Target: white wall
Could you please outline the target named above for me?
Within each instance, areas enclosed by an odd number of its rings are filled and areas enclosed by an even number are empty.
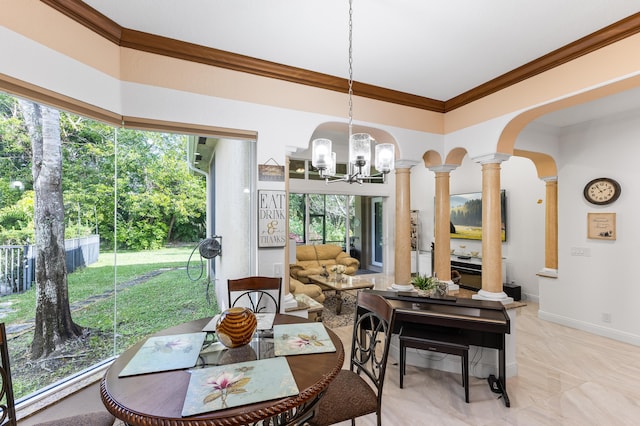
[[[252,203],[251,196],[253,185],[253,166],[250,160],[253,156],[251,152],[255,143],[250,141],[230,140],[218,140],[212,170],[214,178],[214,193],[209,195],[215,198],[215,225],[214,234],[222,237],[222,251],[221,256],[215,258],[216,265],[215,288],[218,305],[222,310],[228,308],[227,293],[227,280],[244,277],[252,275],[252,264],[255,257],[252,248],[254,229],[248,225],[252,223]]]
[[[640,298],[640,286],[636,277],[635,264],[640,258],[640,249],[637,243],[640,227],[636,212],[640,198],[640,170],[637,160],[640,156],[640,111],[635,111],[565,129],[560,136],[560,152],[558,160],[559,228],[559,262],[557,279],[540,279],[540,317],[553,321],[634,344],[640,345],[640,312],[637,308],[637,303]],[[592,205],[585,201],[582,194],[585,183],[596,177],[612,177],[622,185],[622,196],[612,205],[601,207]],[[613,241],[587,239],[587,216],[588,212],[615,212],[617,219],[617,239]],[[571,248],[585,248],[590,256],[571,256]],[[607,313],[610,317],[610,323],[603,320]]]

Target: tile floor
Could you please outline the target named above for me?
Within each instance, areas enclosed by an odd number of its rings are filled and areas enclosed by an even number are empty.
[[[491,392],[485,378],[470,377],[470,404],[464,403],[464,391],[457,374],[408,366],[403,389],[399,389],[399,370],[395,359],[390,358],[384,389],[382,424],[391,426],[454,425],[468,425],[487,426],[514,425],[525,426],[534,425],[601,426],[640,425],[640,347],[634,346],[541,320],[537,318],[538,304],[529,303],[516,311],[517,355],[518,375],[507,379],[507,387],[512,407],[506,408],[498,395]],[[333,330],[341,337],[348,354],[352,327],[341,327]],[[375,414],[356,419],[357,426],[376,425]],[[339,426],[346,426],[351,422],[343,422]]]
[[[399,373],[396,359],[390,358],[383,395],[383,425],[607,425],[640,425],[640,347],[634,346],[541,320],[537,318],[538,304],[530,303],[516,310],[517,340],[516,344],[518,375],[507,379],[507,387],[512,407],[506,408],[498,396],[490,391],[486,379],[470,377],[470,404],[464,403],[464,391],[457,374],[408,366],[403,389],[399,389]],[[350,326],[334,329],[344,342],[347,352],[350,338]],[[375,414],[357,419],[356,425],[375,425]],[[347,426],[349,422],[339,424]]]

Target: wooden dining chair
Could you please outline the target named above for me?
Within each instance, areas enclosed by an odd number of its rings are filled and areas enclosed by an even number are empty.
[[[276,277],[253,276],[237,279],[228,279],[228,294],[230,307],[239,306],[249,307],[254,313],[266,313],[264,312],[277,313],[280,311],[280,303],[282,282],[282,278]]]
[[[17,422],[14,397],[10,369],[10,364],[7,343],[5,323],[0,323],[0,378],[1,382],[0,391],[0,426],[16,426]],[[99,412],[83,414],[37,424],[41,426],[112,426],[116,418],[105,410]]]
[[[329,385],[325,393],[321,398],[313,416],[308,422],[311,426],[319,426],[335,424],[350,419],[352,424],[355,425],[355,418],[375,412],[377,416],[377,424],[381,426],[381,413],[382,393],[393,323],[393,309],[387,300],[380,296],[364,291],[358,292],[355,319],[353,329],[349,370],[341,370],[336,377]]]

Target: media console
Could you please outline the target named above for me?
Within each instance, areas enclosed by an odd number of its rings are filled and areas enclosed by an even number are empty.
[[[466,256],[458,254],[452,254],[450,258],[451,269],[459,272],[461,276],[459,287],[475,291],[482,289],[482,258],[473,256]],[[503,290],[507,295],[517,301],[521,300],[521,290],[520,286],[509,282],[507,279],[505,258],[503,258],[502,267]],[[432,242],[431,261],[431,266],[433,272],[434,270],[434,252],[435,248]]]
[[[460,287],[472,290],[480,290],[482,287],[482,259],[477,257],[455,255],[451,255],[451,266],[452,270],[456,270],[461,274]],[[507,282],[506,269],[506,264],[503,257],[502,268],[502,274],[503,282]]]
[[[482,287],[482,258],[451,255],[451,269],[459,272],[461,276],[460,282],[459,283],[460,287],[475,290],[480,290]],[[503,276],[504,274],[504,264],[503,266]]]

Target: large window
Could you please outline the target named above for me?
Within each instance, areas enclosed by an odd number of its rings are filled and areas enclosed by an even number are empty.
[[[0,259],[0,305],[7,328],[15,395],[19,401],[48,386],[111,358],[153,332],[185,321],[214,315],[217,309],[214,293],[207,294],[206,274],[199,274],[200,261],[196,246],[205,235],[206,187],[203,176],[189,172],[185,163],[187,136],[121,129],[62,112],[59,119],[62,174],[63,219],[66,241],[66,280],[57,280],[54,285],[67,287],[72,321],[82,329],[78,336],[37,357],[33,356],[37,301],[33,254],[36,249],[34,230],[34,181],[31,171],[33,141],[27,129],[21,109],[15,98],[0,94]]]
[[[334,244],[340,246],[353,257],[360,260],[362,269],[382,268],[381,198],[375,198],[379,203],[373,203],[374,198],[363,196],[326,194],[301,194],[291,193],[289,200],[290,236],[298,244]]]
[[[353,225],[357,223],[355,215],[355,201],[357,197],[345,195],[303,194],[291,194],[289,202],[290,214],[290,229],[291,235],[298,243],[311,244],[332,244],[339,245],[345,248],[350,237],[353,237],[356,231]]]

